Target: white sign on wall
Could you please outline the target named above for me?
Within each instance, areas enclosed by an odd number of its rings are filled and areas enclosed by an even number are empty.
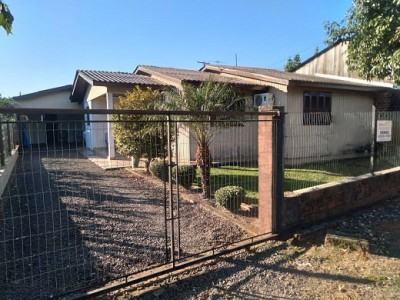
[[[391,141],[392,137],[392,121],[390,120],[378,120],[377,123],[377,134],[376,141],[379,142],[386,142]]]

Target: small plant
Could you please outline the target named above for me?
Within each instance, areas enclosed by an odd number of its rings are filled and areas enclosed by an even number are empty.
[[[229,210],[234,212],[239,210],[240,208],[241,202],[244,201],[245,197],[245,191],[242,187],[236,186],[228,186],[218,189],[215,193],[215,197],[217,204]]]
[[[176,178],[176,172],[177,172],[177,175],[179,184],[183,186],[184,188],[189,189],[192,185],[194,181],[196,174],[196,167],[192,165],[180,165],[178,166],[179,167],[174,166],[172,171],[173,173],[173,178]],[[176,171],[176,168],[178,168],[177,171]]]
[[[170,163],[166,160],[152,160],[150,163],[149,169],[151,174],[156,177],[163,181],[168,181],[168,163]]]

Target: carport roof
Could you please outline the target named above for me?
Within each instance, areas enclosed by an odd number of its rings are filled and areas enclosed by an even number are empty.
[[[72,89],[72,85],[64,85],[66,86],[62,86],[49,89],[43,90],[36,92],[18,96],[13,97],[13,99],[17,101],[22,100],[29,99],[41,96],[49,95],[55,93],[66,91],[71,91]]]

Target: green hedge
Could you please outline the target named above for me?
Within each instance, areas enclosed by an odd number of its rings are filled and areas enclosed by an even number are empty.
[[[240,208],[241,202],[243,202],[245,198],[245,190],[242,188],[238,186],[228,186],[218,189],[215,193],[215,197],[217,204],[231,211],[235,212],[239,210]]]
[[[190,165],[180,165],[179,164],[177,173],[178,177],[179,184],[183,186],[184,188],[189,189],[192,185],[196,176],[196,166]],[[176,166],[174,166],[172,171],[173,173],[173,177],[175,180],[176,176]]]
[[[151,161],[149,168],[151,174],[156,177],[163,181],[167,182],[168,180],[168,163],[170,163],[166,160],[164,166],[164,161],[162,160],[155,160]]]

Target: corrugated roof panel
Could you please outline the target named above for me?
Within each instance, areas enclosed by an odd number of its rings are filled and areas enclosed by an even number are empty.
[[[120,72],[100,71],[84,70],[80,70],[79,73],[84,75],[94,81],[103,83],[124,84],[128,84],[151,85],[164,85],[163,83],[155,79],[151,78],[147,76],[132,74],[134,73]]]

